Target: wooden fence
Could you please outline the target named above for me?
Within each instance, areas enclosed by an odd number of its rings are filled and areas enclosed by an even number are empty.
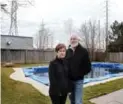
[[[8,50],[2,49],[1,52],[1,62],[3,63],[8,62],[12,61],[10,62],[16,63],[20,63],[24,64],[29,63],[35,63],[48,62],[52,60],[55,56],[55,52],[52,50],[44,50],[46,51],[40,50]]]
[[[116,62],[123,63],[123,52],[118,52],[116,53],[108,53],[108,61],[112,62]]]
[[[1,49],[1,63],[10,62],[10,61],[14,63],[22,63],[20,64],[35,63],[47,62],[51,61],[53,58],[54,60],[55,54],[56,53],[52,50],[44,50],[46,51],[40,50],[11,50]],[[116,62],[123,63],[123,52],[119,53],[108,53],[106,60],[107,61],[112,62]],[[105,61],[105,53],[100,52],[96,52],[94,56],[95,56],[94,59],[94,61]]]

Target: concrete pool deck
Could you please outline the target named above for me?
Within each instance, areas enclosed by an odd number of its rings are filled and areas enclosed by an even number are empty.
[[[48,93],[49,87],[41,83],[39,83],[39,82],[32,79],[28,77],[25,77],[24,73],[23,72],[22,68],[14,68],[13,67],[14,71],[10,76],[11,79],[18,81],[24,82],[30,84],[35,88],[41,93],[45,95],[46,96],[50,95]],[[106,83],[106,82],[118,79],[123,78],[123,76],[118,76],[120,77],[116,77],[108,79],[101,81],[93,82],[85,84],[84,83],[84,87],[86,87],[96,85],[102,83]]]

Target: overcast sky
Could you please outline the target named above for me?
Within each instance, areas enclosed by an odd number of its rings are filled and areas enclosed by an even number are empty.
[[[104,26],[105,22],[105,0],[35,0],[34,6],[29,6],[25,8],[23,7],[19,7],[18,12],[18,19],[19,35],[30,36],[34,36],[38,30],[39,28],[39,26],[42,20],[43,19],[47,26],[53,31],[55,35],[54,37],[55,43],[60,41],[61,42],[66,42],[67,38],[66,34],[64,34],[64,26],[63,28],[64,21],[68,19],[68,18],[72,18],[75,26],[78,27],[84,22],[90,20],[101,20],[101,26]],[[123,0],[109,0],[109,23],[111,24],[114,20],[123,21]],[[3,28],[7,27],[9,23],[7,20],[4,20],[4,24]],[[7,31],[5,28],[4,33],[8,32]],[[4,16],[4,17],[8,15],[3,14]],[[23,2],[19,2],[21,3]]]

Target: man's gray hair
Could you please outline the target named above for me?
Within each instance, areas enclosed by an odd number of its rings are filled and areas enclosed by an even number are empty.
[[[79,40],[80,41],[81,40],[80,36],[76,34],[72,34],[70,37],[70,39],[73,38],[75,38]]]

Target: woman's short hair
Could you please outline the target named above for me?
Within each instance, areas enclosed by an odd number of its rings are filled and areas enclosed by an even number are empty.
[[[66,48],[65,44],[60,43],[56,46],[55,51],[56,52],[58,52],[60,49],[65,48],[66,50]]]

